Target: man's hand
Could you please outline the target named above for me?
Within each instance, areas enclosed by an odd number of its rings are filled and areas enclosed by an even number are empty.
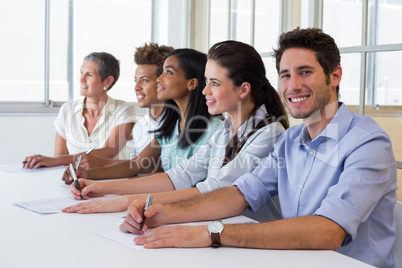
[[[144,234],[138,237],[134,238],[134,242],[138,245],[144,245],[144,248],[161,248],[165,247],[188,248],[194,248],[209,247],[212,243],[211,238],[208,231],[207,226],[190,226],[176,225],[174,226],[162,226],[155,229],[151,230]]]
[[[140,234],[146,232],[147,229],[159,226],[162,223],[165,216],[165,211],[164,206],[160,204],[156,204],[152,205],[144,212],[145,200],[136,200],[128,207],[128,213],[124,222],[120,226],[120,230],[124,232],[129,233]],[[142,217],[143,213],[145,215],[146,219],[145,225],[143,227],[141,233],[139,230],[140,223],[142,222]]]

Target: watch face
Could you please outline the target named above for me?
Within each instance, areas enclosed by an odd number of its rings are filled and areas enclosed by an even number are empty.
[[[224,226],[222,222],[220,221],[212,221],[208,226],[208,230],[212,233],[220,233],[223,229]]]

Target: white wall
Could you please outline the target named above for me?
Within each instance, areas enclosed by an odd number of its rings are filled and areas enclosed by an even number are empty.
[[[36,115],[16,115],[10,116],[4,115],[0,115],[0,124],[3,128],[0,132],[0,163],[10,163],[23,161],[24,157],[31,154],[41,154],[49,156],[53,156],[54,152],[55,132],[53,122],[56,118],[56,114],[46,115]]]

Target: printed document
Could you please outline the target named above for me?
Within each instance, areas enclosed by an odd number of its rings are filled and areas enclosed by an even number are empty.
[[[105,231],[101,232],[98,232],[95,234],[104,238],[121,244],[128,247],[138,250],[144,250],[144,247],[141,245],[136,245],[133,240],[138,235],[130,233],[124,233],[117,228],[114,230]],[[241,215],[239,216],[224,219],[221,221],[225,224],[234,224],[253,223],[257,223],[257,221]],[[201,222],[197,222],[177,224],[178,225],[208,225],[211,221],[205,221]],[[121,221],[121,218],[119,218],[118,221]]]
[[[96,199],[97,198],[92,198],[89,200],[76,200],[71,197],[62,197],[58,198],[42,199],[26,201],[16,203],[14,204],[24,208],[38,213],[45,214],[57,213],[61,213],[63,209],[69,206],[75,205],[81,202],[88,202]]]

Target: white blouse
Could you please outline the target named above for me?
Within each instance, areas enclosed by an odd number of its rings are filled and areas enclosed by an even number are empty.
[[[157,120],[153,118],[148,109],[148,111],[134,126],[132,133],[133,139],[127,142],[126,147],[126,160],[132,159],[139,155],[142,150],[154,139],[156,133],[150,132],[156,129],[160,126],[160,120],[161,116],[159,116]]]
[[[55,128],[57,133],[66,140],[68,150],[69,154],[74,154],[86,151],[92,147],[99,148],[104,147],[105,143],[113,129],[119,125],[129,123],[135,122],[135,109],[133,105],[120,100],[116,100],[108,96],[106,103],[103,108],[99,119],[90,135],[84,125],[85,119],[82,114],[84,106],[85,97],[74,101],[68,102],[62,105],[57,118],[54,122]],[[119,154],[114,158],[119,159],[125,159],[125,147],[123,147]]]

